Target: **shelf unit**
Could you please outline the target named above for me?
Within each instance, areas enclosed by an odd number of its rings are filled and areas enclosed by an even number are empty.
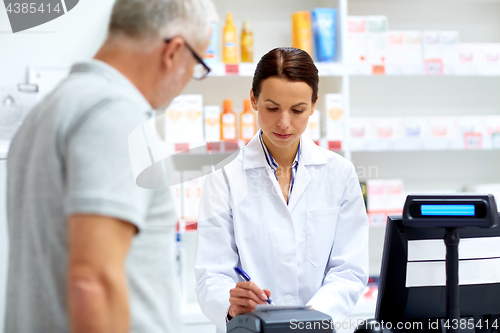
[[[215,0],[220,17],[219,40],[222,36],[221,27],[224,23],[225,13],[231,9],[238,29],[244,19],[249,18],[254,29],[255,43],[255,62],[271,48],[282,45],[290,45],[290,13],[299,10],[310,10],[316,7],[333,7],[338,9],[337,55],[333,63],[317,63],[320,75],[320,97],[317,110],[324,110],[322,95],[326,93],[342,93],[345,99],[346,131],[351,117],[370,116],[496,115],[500,115],[500,99],[496,92],[500,86],[500,67],[487,72],[477,66],[464,68],[458,65],[447,73],[455,74],[435,76],[426,75],[423,66],[406,67],[388,64],[385,68],[385,75],[374,74],[370,65],[351,65],[344,62],[343,53],[345,49],[346,15],[387,15],[390,30],[459,30],[462,42],[500,42],[500,28],[496,23],[500,8],[500,1],[452,1],[383,0],[378,1],[354,0],[313,1],[291,0],[258,1],[254,4],[235,3],[228,0]],[[206,81],[190,83],[184,93],[203,93],[204,105],[221,105],[223,98],[232,98],[237,112],[241,100],[248,97],[255,64],[240,64],[236,75],[233,68],[228,75],[224,64],[216,63],[211,65],[214,71]],[[349,137],[346,133],[341,154],[356,164],[360,161],[365,162],[375,151],[396,154],[407,151],[388,148],[364,150],[350,149]],[[447,155],[460,155],[467,160],[470,151],[463,149],[440,149]],[[425,156],[433,155],[431,150],[417,149],[411,152]],[[318,144],[328,149],[333,146],[323,138]],[[450,189],[458,190],[467,185],[457,180],[457,185]],[[491,181],[500,182],[500,177],[495,177],[491,174]],[[498,153],[494,150],[484,153],[493,155]],[[410,190],[416,185],[409,181]],[[415,172],[421,169],[417,164]],[[381,169],[384,161],[379,161]]]
[[[461,42],[500,42],[500,27],[497,23],[500,16],[500,0],[473,1],[469,0],[311,0],[259,0],[249,3],[226,0],[214,0],[220,16],[219,41],[226,11],[232,11],[236,26],[240,29],[243,19],[250,19],[254,30],[255,46],[255,61],[272,48],[290,45],[290,14],[299,10],[311,10],[316,7],[333,7],[338,9],[337,56],[333,63],[317,63],[320,75],[318,110],[324,110],[323,96],[327,93],[342,93],[345,99],[344,106],[348,129],[351,117],[465,116],[472,115],[500,115],[500,72],[495,70],[487,75],[477,68],[459,69],[451,71],[455,75],[426,76],[423,67],[409,68],[386,65],[385,75],[374,75],[371,66],[357,66],[345,64],[343,57],[347,15],[387,15],[390,30],[459,30]],[[406,151],[396,150],[352,151],[347,141],[341,154],[353,162],[357,170],[375,167],[376,173],[365,175],[360,174],[360,178],[403,179],[406,192],[441,191],[459,191],[481,183],[500,183],[500,174],[497,170],[500,163],[500,153],[496,150],[418,150]],[[244,98],[248,98],[255,64],[242,64],[237,74],[226,74],[224,64],[212,64],[213,74],[204,81],[192,81],[182,93],[191,94],[203,94],[204,105],[221,105],[224,98],[232,98],[237,113],[241,110]],[[370,227],[370,275],[378,275],[381,261],[385,227]],[[186,233],[183,237],[188,258],[193,259],[197,233]],[[329,143],[323,138],[318,144],[328,149]],[[189,275],[187,283],[194,284],[194,276]],[[192,301],[195,295],[188,295]]]

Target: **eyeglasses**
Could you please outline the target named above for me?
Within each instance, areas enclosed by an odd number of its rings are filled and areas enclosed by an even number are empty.
[[[186,46],[192,54],[195,59],[199,62],[195,65],[193,73],[193,79],[198,80],[200,80],[204,78],[208,75],[211,70],[206,64],[201,57],[197,55],[197,54],[191,46],[184,40]],[[168,43],[173,39],[177,37],[179,37],[185,39],[181,36],[176,36],[163,40],[167,43]]]

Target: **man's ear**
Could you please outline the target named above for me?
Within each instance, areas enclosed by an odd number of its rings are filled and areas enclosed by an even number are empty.
[[[252,88],[250,91],[250,99],[252,107],[255,111],[258,111],[257,106],[256,98],[255,97]]]
[[[162,64],[167,71],[170,71],[177,67],[178,63],[182,60],[182,49],[186,43],[182,37],[178,36],[179,37],[173,37],[169,42],[165,42],[163,47],[162,54]]]

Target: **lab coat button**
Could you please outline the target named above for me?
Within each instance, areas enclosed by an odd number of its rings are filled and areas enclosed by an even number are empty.
[[[285,260],[284,258],[285,263],[289,264],[290,263],[293,261],[293,257],[290,255],[285,256]]]
[[[291,295],[286,295],[284,299],[285,302],[287,303],[291,303],[293,298],[292,297]]]

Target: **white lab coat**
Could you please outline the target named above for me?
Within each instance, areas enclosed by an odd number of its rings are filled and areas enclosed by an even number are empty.
[[[302,136],[301,155],[293,189],[287,206],[272,169],[267,163],[257,134],[240,152],[236,159],[224,167],[225,175],[220,169],[208,176],[203,189],[199,212],[198,236],[195,260],[196,294],[202,311],[217,327],[217,332],[225,332],[225,319],[229,306],[229,292],[239,280],[232,267],[241,266],[258,286],[271,290],[271,298],[276,305],[309,305],[331,316],[334,322],[343,322],[354,307],[367,283],[368,273],[368,222],[358,179],[353,164],[337,154],[319,147],[309,138]]]

